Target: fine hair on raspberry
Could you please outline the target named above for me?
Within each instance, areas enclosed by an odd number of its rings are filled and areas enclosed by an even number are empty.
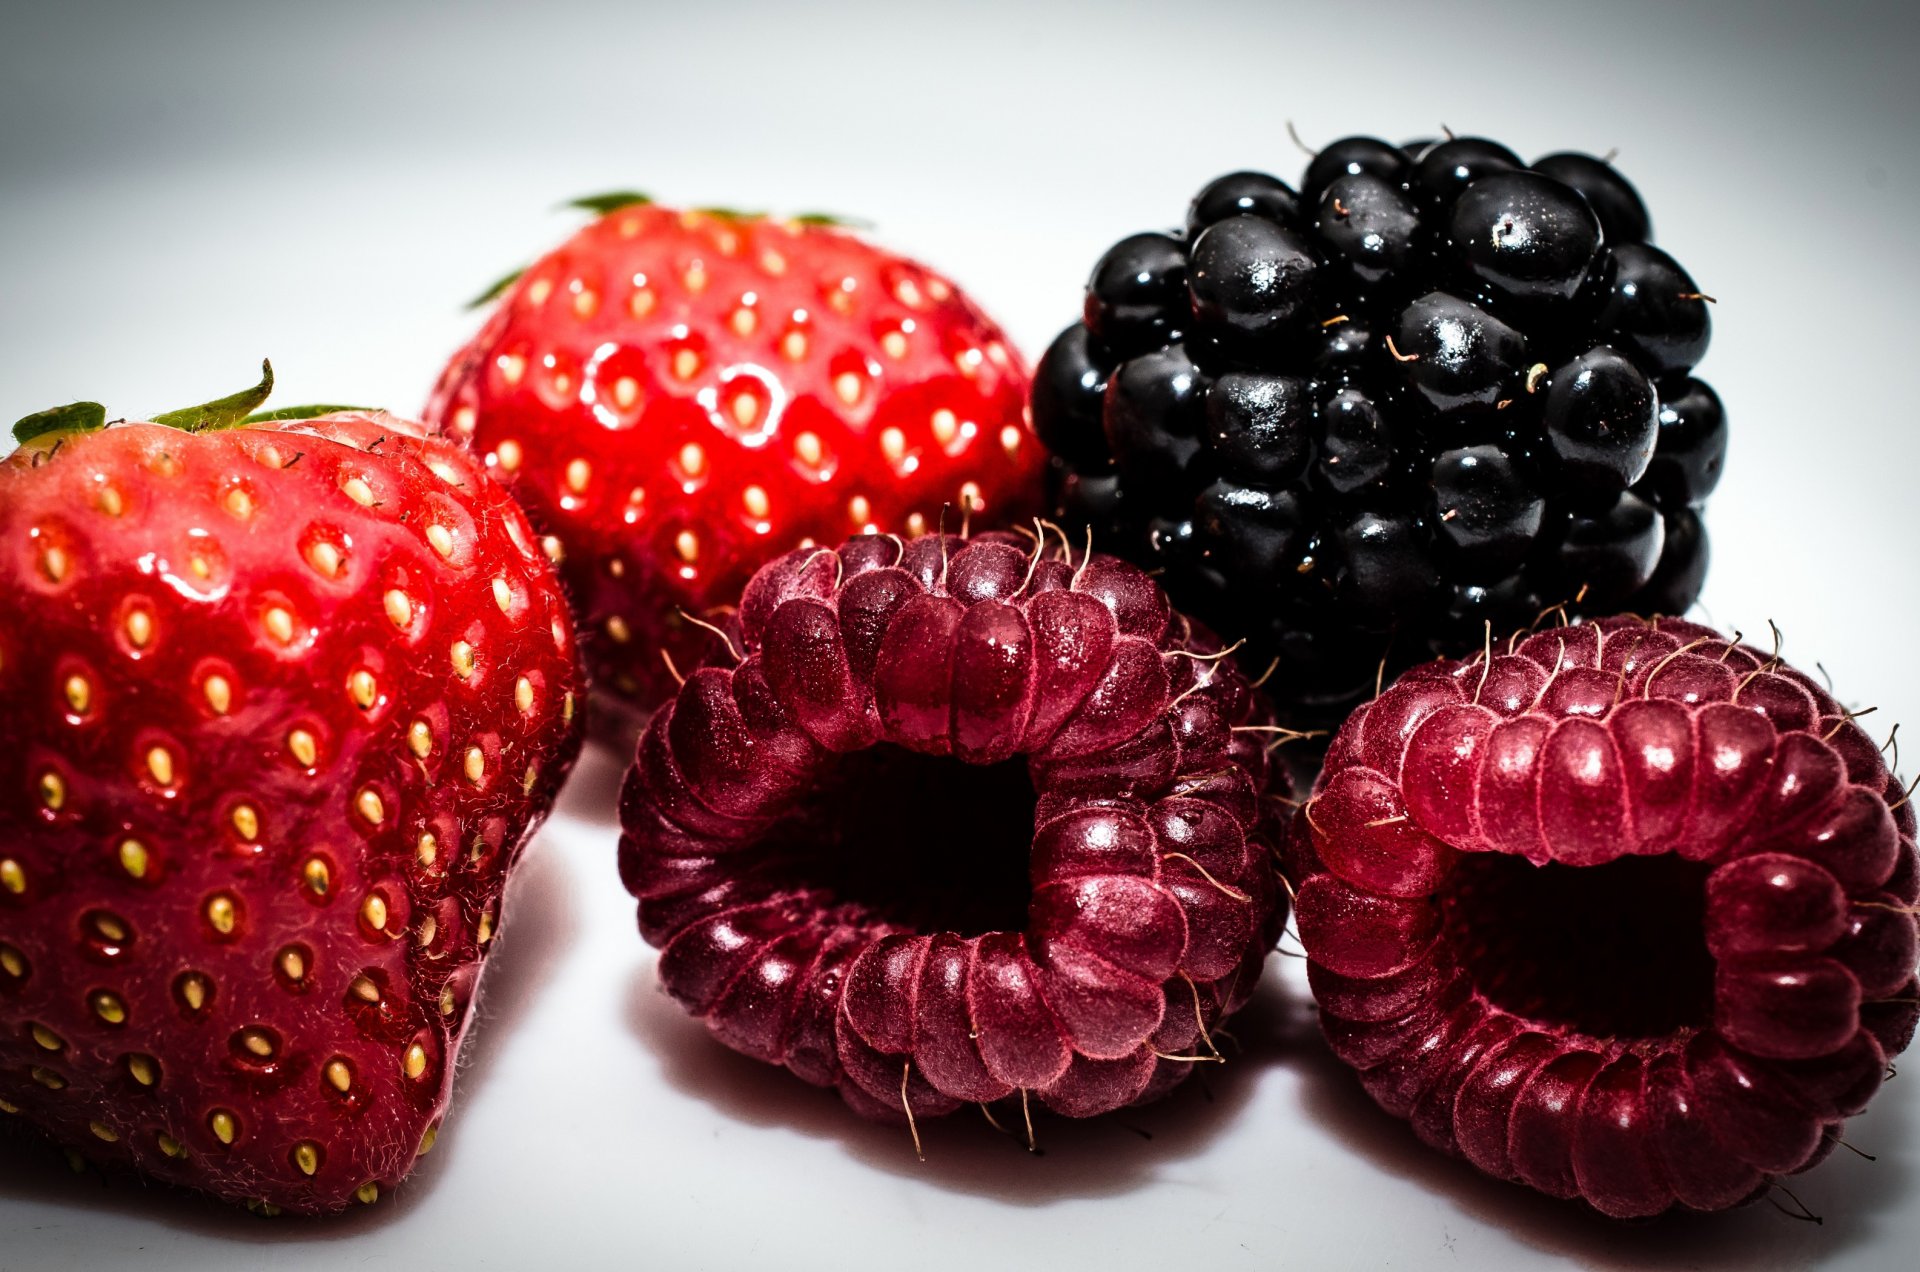
[[[1351,718],[1334,741],[1314,796],[1296,818],[1286,855],[1301,939],[1327,1039],[1377,1102],[1431,1144],[1497,1176],[1622,1217],[1736,1206],[1823,1159],[1838,1144],[1842,1121],[1864,1108],[1916,1027],[1915,816],[1881,751],[1826,689],[1771,655],[1687,621],[1620,617],[1514,637],[1503,652],[1418,667]]]
[[[668,992],[727,1045],[838,1092],[868,1117],[918,1119],[1010,1098],[1081,1118],[1158,1097],[1217,1054],[1211,1032],[1249,998],[1280,922],[1270,795],[1291,793],[1265,703],[1210,634],[1172,611],[1156,583],[1133,565],[1078,550],[1046,531],[1025,541],[1009,534],[853,537],[837,549],[799,549],[763,567],[745,590],[715,663],[695,671],[649,725],[622,795],[621,868]]]

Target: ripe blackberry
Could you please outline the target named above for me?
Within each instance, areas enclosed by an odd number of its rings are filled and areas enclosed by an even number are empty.
[[[1490,1173],[1619,1217],[1732,1207],[1820,1161],[1913,1038],[1917,1014],[1915,809],[1874,743],[1820,684],[1769,655],[1686,621],[1618,616],[1549,630],[1415,669],[1350,717],[1333,742],[1313,797],[1296,817],[1284,865],[1326,1038],[1376,1101],[1430,1144]]]
[[[1683,612],[1698,595],[1709,554],[1699,511],[1725,463],[1726,421],[1718,396],[1690,373],[1709,341],[1708,300],[1674,260],[1647,242],[1651,222],[1637,192],[1605,160],[1559,152],[1528,166],[1503,146],[1477,137],[1394,145],[1361,136],[1331,143],[1310,162],[1298,192],[1266,173],[1234,172],[1197,193],[1181,229],[1129,236],[1102,257],[1089,282],[1085,320],[1062,333],[1040,363],[1032,401],[1035,430],[1052,452],[1052,500],[1062,521],[1093,526],[1102,544],[1157,570],[1176,602],[1230,639],[1247,638],[1246,662],[1258,671],[1277,658],[1267,689],[1294,719],[1333,718],[1371,690],[1383,659],[1396,667],[1471,648],[1485,629],[1521,626],[1556,604],[1581,614]]]

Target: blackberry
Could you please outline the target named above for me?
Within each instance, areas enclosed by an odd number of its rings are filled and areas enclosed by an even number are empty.
[[[1062,522],[1157,571],[1179,605],[1246,647],[1243,657],[1297,723],[1336,719],[1389,670],[1478,646],[1486,630],[1525,627],[1546,611],[1680,613],[1698,597],[1710,552],[1700,513],[1724,466],[1728,429],[1720,398],[1692,372],[1710,342],[1709,300],[1679,263],[1649,242],[1651,219],[1636,189],[1604,159],[1562,151],[1528,165],[1497,141],[1452,136],[1397,145],[1372,137],[1346,137],[1315,154],[1297,188],[1263,171],[1233,171],[1197,192],[1179,229],[1128,236],[1101,258],[1089,283],[1084,320],[1063,332],[1040,362],[1033,389],[1034,428],[1052,453],[1053,503]]]

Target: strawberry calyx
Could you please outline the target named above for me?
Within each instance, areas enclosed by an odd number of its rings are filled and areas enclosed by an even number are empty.
[[[839,214],[820,211],[809,211],[791,215],[787,219],[794,223],[802,225],[843,228],[861,230],[870,230],[874,228],[875,223],[862,218],[850,217]]]
[[[378,409],[354,404],[317,403],[282,407],[250,414],[240,421],[240,425],[252,425],[277,422],[305,420],[342,412],[360,412]]]
[[[523,266],[510,271],[499,278],[476,296],[465,304],[464,308],[469,311],[481,308],[499,298],[520,279],[527,268]]]
[[[650,204],[655,201],[647,194],[631,190],[610,192],[567,200],[560,208],[585,210],[603,216],[622,208]],[[497,299],[516,283],[525,272],[526,266],[513,269],[500,277],[464,306],[469,311],[480,308]]]
[[[603,215],[628,207],[653,204],[655,200],[650,195],[635,191],[614,191],[568,200],[562,207],[588,211]],[[821,226],[842,226],[852,228],[869,228],[872,223],[836,214],[818,211],[806,211],[784,218],[798,224]],[[690,210],[702,215],[725,220],[743,221],[766,219],[775,214],[764,210],[746,209],[718,205],[697,207]]]
[[[369,409],[339,404],[305,404],[264,411],[257,410],[269,398],[275,382],[270,360],[262,361],[260,382],[239,392],[201,404],[155,415],[149,422],[191,433],[199,433],[273,422],[308,419],[337,412]],[[23,417],[14,424],[12,434],[21,446],[102,430],[108,424],[105,407],[98,402],[82,401],[49,408]]]
[[[83,433],[97,431],[105,426],[106,414],[104,406],[98,402],[80,401],[46,409],[26,416],[16,422],[12,431],[17,443],[24,445],[54,434]]]
[[[820,211],[809,211],[785,216],[781,219],[794,224],[821,227],[860,229],[873,229],[873,222]],[[720,220],[735,221],[754,221],[774,218],[776,214],[765,210],[753,210],[719,206],[694,207],[693,212]]]
[[[567,201],[562,207],[596,212],[603,215],[625,207],[650,204],[654,202],[651,196],[637,191],[614,191],[600,194],[581,197]]]
[[[625,208],[652,204],[656,201],[644,192],[617,191],[571,199],[562,204],[561,208],[584,210],[603,217]],[[783,218],[797,225],[865,230],[871,230],[874,224],[867,220],[819,211],[806,211]],[[524,275],[527,267],[523,266],[503,274],[464,306],[469,311],[479,309],[500,298]],[[767,219],[773,216],[772,212],[720,206],[706,206],[689,209],[695,213],[721,220],[741,222]]]
[[[150,422],[192,433],[215,431],[240,425],[269,398],[275,383],[270,361],[263,359],[261,380],[256,384],[233,394],[204,403],[155,415]]]

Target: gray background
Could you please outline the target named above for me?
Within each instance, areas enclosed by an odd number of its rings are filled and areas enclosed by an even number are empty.
[[[1234,166],[1300,170],[1284,121],[1315,142],[1358,130],[1399,138],[1451,128],[1502,137],[1522,152],[1612,148],[1653,206],[1658,236],[1720,302],[1706,366],[1735,421],[1729,478],[1714,501],[1710,617],[1753,633],[1778,620],[1791,658],[1829,667],[1845,700],[1920,721],[1912,555],[1920,542],[1914,395],[1919,41],[1910,5],[1226,3],[789,6],[770,4],[66,3],[0,11],[0,408],[17,414],[84,395],[141,414],[238,388],[268,353],[283,377],[279,401],[349,400],[417,409],[441,360],[471,327],[458,302],[571,228],[552,205],[572,195],[637,185],[670,201],[835,209],[875,220],[882,237],[951,271],[1034,353],[1072,316],[1091,259],[1122,232],[1175,221],[1198,183]],[[930,1162],[916,1164],[904,1135],[855,1123],[832,1099],[723,1053],[659,994],[612,869],[615,764],[589,761],[519,879],[453,1120],[415,1182],[376,1210],[334,1225],[270,1224],[66,1171],[56,1157],[0,1150],[0,1268],[517,1267],[538,1261],[656,1267],[1397,1266],[1911,1266],[1920,1237],[1913,1077],[1895,1082],[1848,1136],[1880,1160],[1841,1154],[1793,1187],[1827,1224],[1793,1223],[1771,1208],[1622,1229],[1487,1181],[1430,1154],[1372,1108],[1315,1044],[1297,961],[1286,959],[1239,1031],[1246,1056],[1163,1106],[1088,1126],[1049,1126],[1037,1161],[966,1119],[926,1128]]]

